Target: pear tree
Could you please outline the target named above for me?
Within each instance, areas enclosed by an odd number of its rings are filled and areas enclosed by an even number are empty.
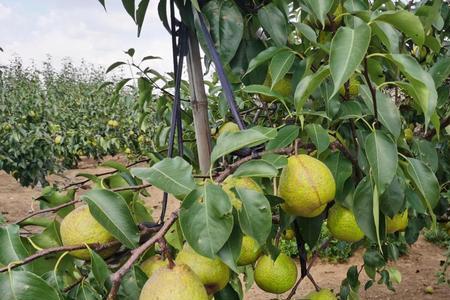
[[[392,290],[401,277],[399,271],[387,265],[399,257],[398,241],[414,244],[423,228],[435,230],[448,220],[450,165],[449,149],[450,117],[450,54],[449,50],[450,8],[443,0],[403,1],[379,0],[292,0],[262,1],[220,0],[201,1],[159,0],[158,17],[173,39],[173,73],[162,75],[151,67],[153,55],[136,62],[134,48],[127,51],[128,60],[113,63],[108,71],[128,63],[135,72],[138,91],[136,108],[142,117],[135,121],[145,126],[149,108],[153,108],[164,123],[151,138],[153,149],[139,165],[110,164],[116,174],[82,175],[87,178],[54,192],[68,193],[63,202],[54,203],[39,197],[41,209],[13,223],[5,223],[0,229],[0,284],[3,299],[39,299],[44,292],[47,299],[156,299],[160,296],[172,299],[242,299],[253,284],[286,300],[293,299],[303,281],[311,281],[319,294],[346,299],[358,299],[360,291],[379,283]],[[333,238],[351,242],[353,247],[364,249],[363,260],[349,268],[339,287],[323,286],[311,275],[318,251],[329,246],[329,240],[318,242],[322,227],[327,225]],[[106,243],[96,239],[67,243],[61,237],[65,218],[80,204],[86,205],[91,215],[113,238]],[[136,24],[139,35],[145,29],[144,20],[152,15],[148,10],[149,1],[122,0],[124,8]],[[153,219],[143,200],[150,185],[164,191],[158,217]],[[298,275],[295,261],[280,251],[279,243],[287,229],[293,231],[298,253]],[[21,229],[31,223],[41,230],[25,237]],[[104,184],[113,176],[121,176],[120,185],[112,187]],[[81,194],[80,185],[90,183],[92,188]],[[73,255],[74,250],[84,250],[85,257]],[[150,270],[143,266],[147,263],[159,262]],[[177,205],[168,206],[169,196]],[[107,9],[109,2],[99,1]],[[104,250],[116,247],[112,254]]]

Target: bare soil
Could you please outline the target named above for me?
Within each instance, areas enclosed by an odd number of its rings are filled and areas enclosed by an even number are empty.
[[[408,254],[402,257],[392,265],[400,271],[402,276],[402,283],[395,286],[397,292],[391,292],[383,285],[375,285],[366,292],[362,286],[360,294],[362,299],[450,299],[450,286],[436,284],[436,273],[444,257],[445,250],[426,241],[422,236],[418,242],[411,247]],[[39,196],[42,189],[38,187],[33,189],[21,187],[13,178],[4,172],[0,172],[0,211],[8,221],[14,221],[32,211],[37,209],[35,198]],[[332,264],[321,260],[312,268],[311,273],[320,287],[333,289],[338,292],[341,281],[345,278],[348,267],[353,265],[362,266],[362,251],[358,251],[346,264]],[[75,176],[79,173],[89,173],[94,174],[110,170],[100,166],[98,162],[86,159],[78,165],[78,169],[68,170],[62,174],[49,176],[49,181],[60,186],[78,180]],[[149,188],[150,197],[145,198],[147,205],[153,209],[153,214],[156,219],[159,215],[162,192],[154,188]],[[266,293],[254,285],[246,294],[245,300],[262,300],[277,299],[276,296]],[[294,299],[301,299],[315,288],[306,278],[300,286]],[[170,198],[168,211],[172,211],[179,205],[177,200]],[[432,286],[435,291],[431,294],[425,294],[424,289],[428,286]],[[360,278],[364,284],[367,279],[363,271]],[[126,163],[123,158],[114,158],[114,160]],[[278,299],[284,298],[287,294]]]

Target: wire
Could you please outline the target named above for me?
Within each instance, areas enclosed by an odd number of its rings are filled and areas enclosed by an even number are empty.
[[[227,78],[219,55],[213,41],[209,31],[206,26],[204,18],[201,12],[200,13],[195,10],[195,12],[198,16],[200,22],[200,26],[203,34],[211,57],[214,64],[222,87],[229,106],[234,120],[237,124],[240,129],[243,130],[246,128],[244,124],[235,101],[231,85]]]

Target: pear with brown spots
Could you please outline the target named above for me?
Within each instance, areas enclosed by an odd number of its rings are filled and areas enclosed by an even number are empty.
[[[320,215],[324,210],[329,202],[333,200],[335,196],[336,186],[334,178],[331,172],[327,166],[319,160],[307,155],[302,154],[289,157],[288,163],[284,168],[281,174],[279,186],[279,194],[284,200],[283,209],[288,213],[296,216],[307,217],[314,217]]]

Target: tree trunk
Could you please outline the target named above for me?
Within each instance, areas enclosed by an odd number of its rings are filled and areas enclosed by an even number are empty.
[[[201,61],[198,41],[195,32],[189,31],[189,51],[187,57],[187,63],[189,80],[190,84],[191,99],[196,139],[199,163],[201,172],[204,176],[209,172],[210,166],[211,140],[211,135],[208,117],[208,106],[207,97],[205,91]]]

